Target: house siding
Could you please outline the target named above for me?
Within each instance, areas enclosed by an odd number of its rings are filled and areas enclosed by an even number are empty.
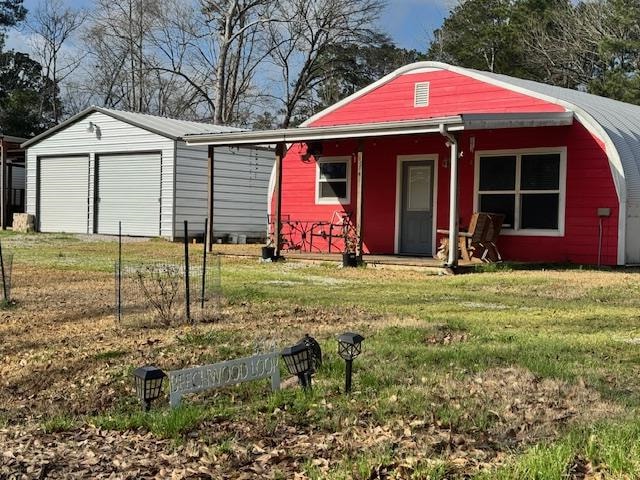
[[[602,263],[612,265],[617,262],[618,200],[603,144],[577,123],[569,127],[556,127],[467,132],[460,136],[461,157],[459,163],[459,209],[462,225],[467,225],[473,212],[474,194],[474,154],[469,148],[471,136],[475,137],[475,151],[567,147],[567,168],[565,222],[565,234],[560,237],[526,236],[500,236],[499,247],[505,259],[516,261],[591,263],[597,262],[599,219],[596,212],[599,207],[611,207],[611,216],[603,220]],[[437,216],[437,229],[448,228],[450,170],[442,165],[449,157],[449,150],[441,136],[437,135],[373,139],[367,139],[364,144],[364,186],[363,237],[365,253],[393,254],[395,246],[397,159],[399,155],[438,155]],[[294,220],[329,221],[336,212],[354,214],[355,204],[355,181],[351,182],[351,203],[346,205],[315,205],[316,164],[314,160],[303,161],[304,146],[292,145],[284,159],[283,172],[282,214]],[[355,153],[357,146],[355,141],[325,142],[323,156],[351,156],[351,179],[356,177]],[[326,242],[316,238],[313,244],[326,252]]]
[[[332,111],[326,113],[313,121],[309,126],[323,126],[423,119],[470,113],[565,112],[563,107],[519,93],[492,85],[469,77],[445,70],[432,70],[404,74]],[[419,82],[430,82],[429,106],[424,107],[414,107],[414,85]]]
[[[259,239],[265,235],[267,197],[269,178],[274,159],[273,152],[259,149],[218,147],[214,152],[214,236],[219,237],[229,234],[240,234]],[[208,148],[204,146],[188,146],[183,142],[177,142],[176,184],[176,237],[183,237],[183,221],[188,219],[190,234],[200,234],[204,232],[204,221],[207,215],[207,202]]]

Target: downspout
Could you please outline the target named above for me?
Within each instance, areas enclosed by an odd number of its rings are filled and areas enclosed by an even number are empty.
[[[450,268],[456,268],[458,261],[458,192],[458,167],[459,147],[455,136],[448,131],[445,124],[440,124],[439,129],[441,135],[447,139],[451,154],[450,163],[450,191],[449,214],[449,238],[448,240],[449,244],[447,266]]]

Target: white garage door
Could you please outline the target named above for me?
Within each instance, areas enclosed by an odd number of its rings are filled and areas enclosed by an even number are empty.
[[[161,158],[160,153],[152,153],[138,154],[133,153],[124,155],[102,155],[98,157],[97,173],[98,177],[97,196],[97,233],[104,234],[118,234],[118,221],[122,222],[122,235],[143,236],[160,236],[160,208]]]
[[[89,165],[87,157],[74,156],[69,157],[52,157],[39,159],[40,165],[39,190],[39,224],[41,232],[87,233],[88,221],[89,175]]]

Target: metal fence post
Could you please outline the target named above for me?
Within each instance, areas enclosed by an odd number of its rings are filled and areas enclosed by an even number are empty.
[[[205,220],[205,240],[203,243],[203,255],[202,274],[201,295],[200,299],[201,309],[204,310],[205,295],[206,287],[206,278],[207,256],[207,242],[206,237],[207,239],[208,225],[208,217]]]
[[[190,286],[189,263],[189,255],[188,232],[188,222],[186,219],[184,222],[184,263],[185,291],[185,300],[186,316],[187,322],[191,322],[190,307]]]
[[[121,324],[122,316],[122,301],[121,290],[122,282],[122,228],[121,221],[119,221],[118,240],[118,251],[117,274],[117,316],[118,324]]]
[[[2,278],[3,298],[5,302],[9,302],[8,293],[5,266],[3,253],[2,250],[2,244],[0,241],[0,266]]]

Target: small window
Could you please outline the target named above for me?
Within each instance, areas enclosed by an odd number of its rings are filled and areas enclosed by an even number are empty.
[[[478,189],[477,206],[479,211],[505,214],[504,228],[514,233],[519,232],[523,234],[563,234],[562,219],[564,215],[564,154],[555,152],[546,153],[513,153],[479,155],[477,170],[477,185]]]
[[[338,203],[349,203],[350,181],[349,158],[323,158],[317,161],[317,203],[323,203],[327,204]]]

